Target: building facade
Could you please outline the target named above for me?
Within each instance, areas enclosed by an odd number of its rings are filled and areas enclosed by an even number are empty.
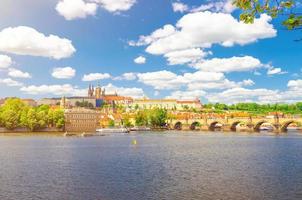
[[[65,116],[65,131],[70,132],[95,132],[97,127],[98,127],[101,119],[101,115],[100,115],[99,111],[89,109],[81,108],[74,108],[72,109],[66,109],[64,114]]]
[[[169,110],[185,110],[192,109],[201,110],[202,108],[202,104],[200,100],[199,99],[191,100],[186,100],[166,99],[148,99],[144,98],[146,99],[138,99],[134,100],[132,104],[132,108],[146,109],[161,108]]]

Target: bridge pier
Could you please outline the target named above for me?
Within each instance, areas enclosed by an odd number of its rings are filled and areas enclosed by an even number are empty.
[[[230,124],[224,124],[222,127],[222,131],[227,132],[231,132],[232,131],[231,126]]]

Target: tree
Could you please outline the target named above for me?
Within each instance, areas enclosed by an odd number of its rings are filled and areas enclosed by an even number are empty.
[[[14,129],[20,126],[20,119],[22,111],[27,108],[27,104],[26,106],[20,99],[16,98],[9,98],[11,99],[7,99],[1,109],[2,110],[1,115],[1,117],[0,117],[3,124],[7,129]]]
[[[147,126],[148,124],[148,120],[149,122],[147,112],[146,110],[141,110],[143,111],[138,111],[135,116],[135,125],[138,126]]]
[[[54,110],[53,115],[53,122],[55,126],[55,127],[60,128],[62,128],[63,127],[65,123],[64,112],[63,110]]]
[[[110,127],[114,127],[115,125],[115,121],[111,119],[112,120],[109,120],[108,126]]]
[[[234,5],[239,8],[243,10],[243,11],[240,16],[240,20],[246,23],[253,23],[255,18],[261,14],[265,13],[272,17],[273,18],[275,18],[281,15],[285,18],[282,23],[288,30],[301,29],[302,27],[302,14],[297,12],[298,3],[300,3],[293,0],[260,0],[262,1],[256,0],[234,0]]]
[[[157,127],[162,127],[166,125],[166,122],[168,118],[167,111],[168,110],[160,108],[156,108],[152,110],[151,109],[150,116],[150,122],[152,126]]]

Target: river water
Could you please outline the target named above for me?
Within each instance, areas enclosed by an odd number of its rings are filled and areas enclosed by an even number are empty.
[[[228,199],[232,200],[241,199],[276,199],[285,200],[302,199],[302,135],[292,134],[285,136],[273,136],[253,134],[249,135],[234,133],[206,133],[200,134],[184,132],[171,133],[147,133],[85,138],[74,138],[35,136],[29,137],[0,137],[0,200],[17,199],[92,200],[127,200],[164,199],[168,200],[189,199]],[[138,145],[131,145],[135,138]]]

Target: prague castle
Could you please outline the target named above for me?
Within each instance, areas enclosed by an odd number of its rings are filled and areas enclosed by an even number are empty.
[[[110,108],[114,109],[117,105],[121,105],[126,108],[130,109],[151,109],[156,107],[160,108],[164,108],[170,110],[183,110],[194,109],[198,110],[202,109],[202,104],[198,98],[191,100],[162,99],[150,99],[146,98],[140,99],[134,99],[130,97],[124,96],[119,96],[116,91],[114,94],[107,94],[105,88],[102,88],[99,83],[96,87],[94,85],[90,84],[87,91],[87,96],[77,97],[48,98],[45,98],[38,101],[38,105],[44,104],[53,105],[60,105],[61,108],[86,107],[89,108],[99,108],[105,105]],[[128,95],[131,96],[131,94]]]

